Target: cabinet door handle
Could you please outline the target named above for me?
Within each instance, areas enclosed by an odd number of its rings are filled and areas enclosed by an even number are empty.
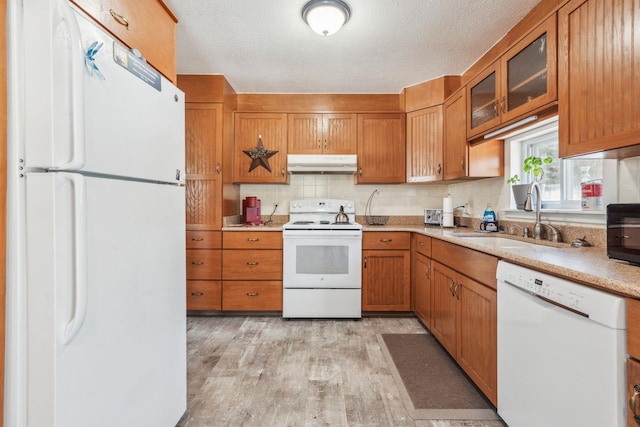
[[[449,289],[452,296],[452,297],[455,296],[453,289],[454,284],[455,284],[453,280],[451,279],[449,279]]]
[[[324,143],[324,148],[327,148],[327,141],[325,138]]]
[[[442,170],[442,165],[439,163],[437,167],[437,173],[440,174],[441,174]]]
[[[458,300],[460,300],[460,296],[458,292],[458,288],[459,289],[461,285],[459,282],[457,283],[456,284],[453,292],[455,296]]]
[[[365,256],[363,260],[363,268],[367,268],[367,257]]]
[[[191,295],[195,297],[199,297],[204,295],[204,293],[202,292],[191,292]]]
[[[216,164],[216,168],[215,169],[217,175],[218,173],[218,176],[221,172],[221,166],[220,162],[217,162]]]
[[[201,237],[194,237],[190,239],[193,241],[204,241],[205,239]]]
[[[640,396],[640,384],[635,384],[633,387],[634,392],[630,399],[629,400],[629,409],[630,409],[634,419],[635,423],[640,425],[640,416],[636,412],[636,400],[638,396],[639,394]]]
[[[321,140],[318,140],[317,143],[317,148],[320,149],[321,147]]]
[[[359,171],[359,175],[362,176],[362,169],[360,166]]]
[[[205,263],[201,261],[192,261],[192,264],[195,265],[202,265]]]
[[[425,274],[428,280],[430,280],[431,279],[430,274],[430,266],[426,266],[428,267],[425,267]]]
[[[392,239],[386,238],[381,238],[379,241],[383,243],[387,243],[392,242]]]
[[[254,297],[259,296],[259,293],[255,292],[247,292],[246,295],[250,297]]]
[[[112,17],[120,24],[124,26],[128,31],[129,29],[129,23],[127,19],[122,15],[118,13],[112,9],[109,10],[109,11]]]
[[[257,238],[247,238],[247,241],[252,242],[257,242],[261,239]]]
[[[461,167],[462,171],[465,171],[465,160],[463,156],[461,159]]]
[[[245,263],[250,266],[255,266],[259,265],[259,262],[257,261],[249,261]]]
[[[497,98],[494,102],[493,108],[494,110],[495,116],[498,117],[499,115],[499,101]]]
[[[505,97],[504,95],[501,99],[500,104],[501,113],[504,114],[506,113],[505,107],[506,101]]]
[[[281,169],[281,175],[284,176],[285,176],[285,169],[283,166]]]

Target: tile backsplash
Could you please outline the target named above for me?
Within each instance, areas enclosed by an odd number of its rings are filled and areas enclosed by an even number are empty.
[[[310,198],[331,198],[356,200],[356,215],[364,215],[367,201],[373,191],[379,189],[379,194],[374,195],[371,205],[371,215],[388,215],[411,216],[422,215],[425,208],[442,208],[442,200],[449,192],[453,199],[454,207],[469,203],[467,216],[480,217],[487,203],[491,203],[494,210],[500,211],[508,208],[510,203],[510,188],[503,177],[446,184],[401,184],[355,185],[353,176],[341,175],[291,175],[289,185],[263,184],[242,184],[240,190],[241,200],[247,196],[257,196],[261,201],[263,215],[270,215],[276,202],[278,206],[276,215],[287,215],[290,201],[295,199]],[[623,203],[640,203],[640,157],[619,161],[617,172],[617,200]],[[458,210],[456,214],[462,214],[462,210]]]

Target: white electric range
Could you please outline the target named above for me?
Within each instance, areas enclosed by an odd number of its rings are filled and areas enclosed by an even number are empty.
[[[283,318],[361,318],[361,292],[362,226],[355,222],[355,201],[336,199],[303,199],[290,201],[290,221],[283,225]],[[336,223],[336,218],[341,208],[349,219],[348,223]]]

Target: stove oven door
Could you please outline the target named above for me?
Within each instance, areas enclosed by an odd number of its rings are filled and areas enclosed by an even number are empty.
[[[311,289],[361,289],[361,266],[362,234],[361,230],[284,230],[283,235],[283,288]]]

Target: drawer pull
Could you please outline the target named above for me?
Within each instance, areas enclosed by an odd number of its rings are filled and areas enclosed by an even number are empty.
[[[206,240],[202,237],[194,237],[190,240],[195,241],[203,241]]]
[[[257,261],[249,261],[245,263],[250,266],[254,266],[259,265],[259,262]]]
[[[192,264],[195,265],[202,265],[205,263],[201,261],[192,261]]]
[[[109,10],[109,11],[112,17],[120,24],[124,26],[128,31],[129,29],[129,23],[128,21],[123,15],[119,14],[112,9]]]
[[[247,292],[246,295],[250,297],[254,297],[259,296],[259,293],[255,292]]]
[[[392,239],[382,238],[381,237],[380,242],[385,243],[393,242],[392,241]]]
[[[204,293],[202,292],[191,292],[191,295],[195,297],[199,297],[204,295]]]
[[[629,408],[631,411],[631,413],[635,422],[640,425],[640,415],[636,414],[636,400],[638,396],[639,394],[640,396],[640,385],[636,383],[633,387],[634,393],[629,400]]]
[[[258,238],[247,238],[247,241],[252,242],[257,242],[261,240]]]
[[[420,246],[424,246],[425,244],[425,242],[424,241],[420,241],[419,244]]]

